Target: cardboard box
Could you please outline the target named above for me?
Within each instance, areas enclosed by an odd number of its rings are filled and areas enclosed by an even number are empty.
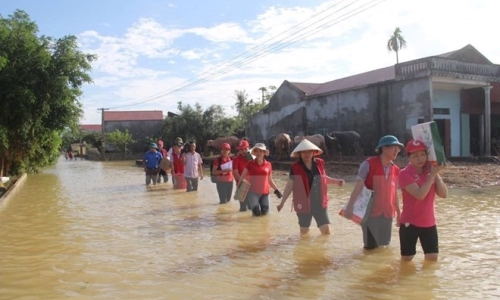
[[[250,184],[248,181],[244,180],[243,181],[239,186],[238,186],[235,194],[234,197],[235,200],[239,200],[240,202],[244,202],[250,188]]]
[[[353,207],[353,214],[351,220],[357,224],[363,224],[368,218],[370,214],[373,201],[373,191],[363,187],[359,195],[355,201]],[[340,211],[339,215],[343,216],[347,206],[347,202]]]
[[[418,124],[411,127],[413,139],[417,139],[423,142],[426,146],[428,150],[428,160],[435,166],[440,165],[446,162],[446,159],[444,150],[440,135],[438,130],[437,125],[434,121]]]

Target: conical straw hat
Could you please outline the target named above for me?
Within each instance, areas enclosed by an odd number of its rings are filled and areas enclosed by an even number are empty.
[[[292,152],[290,156],[293,158],[299,158],[300,156],[299,152],[304,151],[310,150],[314,150],[315,151],[314,156],[317,156],[323,153],[323,151],[318,147],[308,140],[307,139],[303,139],[296,147]]]

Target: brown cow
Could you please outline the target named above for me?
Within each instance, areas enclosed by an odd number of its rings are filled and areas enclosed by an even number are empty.
[[[229,146],[230,144],[232,150],[236,150],[236,148],[239,144],[239,138],[235,136],[230,136],[228,137],[220,137],[213,140],[208,140],[206,145],[208,149],[211,149],[220,150],[222,144],[225,143],[229,143]]]
[[[290,152],[291,148],[292,141],[289,135],[290,134],[282,133],[275,136],[274,141],[274,146],[277,156],[278,160],[279,160],[283,157],[285,157],[285,159]]]
[[[320,134],[313,134],[315,135],[305,136],[295,136],[293,141],[295,145],[298,145],[304,138],[308,140],[321,149],[326,156],[328,156],[328,153],[326,145],[324,136]]]

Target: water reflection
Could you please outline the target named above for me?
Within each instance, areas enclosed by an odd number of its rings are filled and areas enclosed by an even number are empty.
[[[61,160],[55,167],[28,177],[24,186],[0,213],[0,299],[66,299],[70,297],[85,299],[365,299],[452,299],[495,298],[500,296],[498,257],[500,229],[500,208],[496,203],[500,197],[500,189],[496,187],[479,190],[453,190],[449,199],[438,200],[436,205],[440,246],[440,262],[432,264],[424,263],[421,248],[412,263],[400,263],[397,230],[393,230],[392,245],[365,253],[362,248],[361,228],[337,215],[350,193],[352,185],[330,191],[331,202],[329,210],[332,230],[332,236],[321,236],[316,228],[312,228],[309,236],[300,239],[296,215],[286,207],[279,215],[274,209],[278,200],[272,197],[271,214],[257,219],[248,212],[238,212],[239,204],[235,201],[219,206],[215,185],[206,180],[200,181],[199,192],[191,193],[172,189],[171,183],[163,184],[148,192],[143,184],[143,173],[131,162],[94,162]],[[284,187],[287,175],[276,174],[275,178],[279,186]]]

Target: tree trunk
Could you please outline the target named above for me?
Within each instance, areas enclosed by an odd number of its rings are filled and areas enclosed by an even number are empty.
[[[4,156],[2,153],[1,157],[1,161],[0,172],[0,177],[4,176],[3,175],[4,165]]]

